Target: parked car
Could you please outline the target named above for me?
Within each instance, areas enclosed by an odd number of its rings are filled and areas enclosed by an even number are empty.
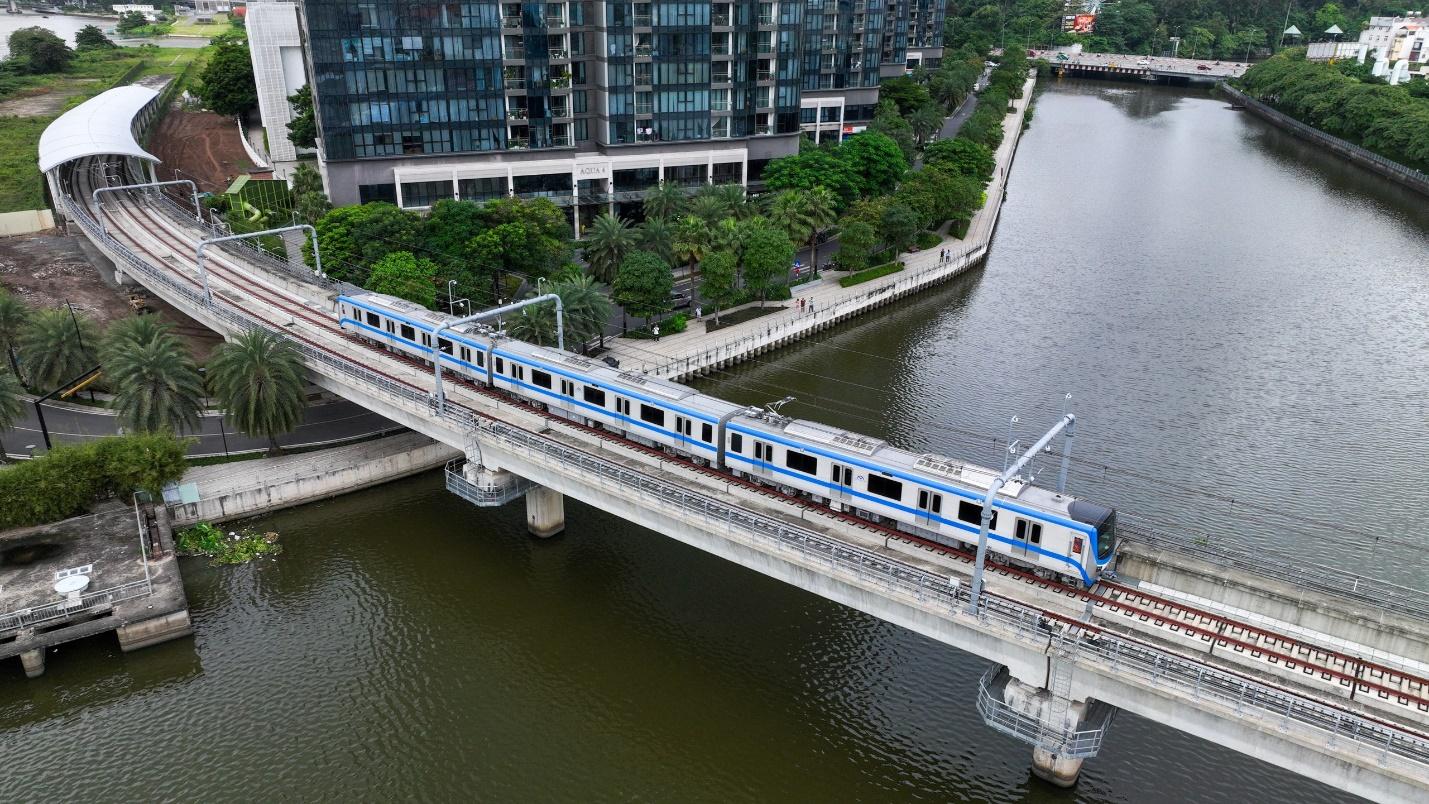
[[[690,294],[682,291],[674,291],[671,295],[671,305],[672,309],[686,309],[690,307],[692,303],[692,298]]]
[[[1207,71],[1211,69],[1208,65],[1200,64],[1196,66],[1198,70]]]

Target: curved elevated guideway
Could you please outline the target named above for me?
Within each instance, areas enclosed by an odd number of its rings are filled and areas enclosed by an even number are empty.
[[[969,598],[970,556],[884,525],[648,447],[616,433],[567,419],[457,377],[447,381],[444,401],[435,398],[430,367],[340,330],[333,310],[338,284],[229,242],[211,251],[205,261],[213,298],[206,298],[196,262],[197,245],[215,233],[153,189],[102,195],[104,210],[93,208],[94,189],[143,181],[142,158],[80,150],[78,157],[50,167],[58,210],[87,234],[125,273],[214,330],[227,335],[261,327],[282,334],[301,352],[316,383],[358,404],[466,452],[467,460],[448,469],[448,488],[477,503],[501,503],[525,491],[532,531],[559,530],[565,493],[693,546],[1006,666],[987,676],[975,702],[991,726],[1032,743],[1038,774],[1068,784],[1082,763],[1100,747],[1108,704],[1135,712],[1369,798],[1388,801],[1422,798],[1429,789],[1429,668],[1424,665],[1429,628],[1408,614],[1322,595],[1316,605],[1340,610],[1357,631],[1340,633],[1322,622],[1296,625],[1292,613],[1270,618],[1168,585],[1144,586],[1132,579],[1083,590],[1009,566],[993,565],[980,600]],[[111,222],[106,234],[96,223],[101,213]]]

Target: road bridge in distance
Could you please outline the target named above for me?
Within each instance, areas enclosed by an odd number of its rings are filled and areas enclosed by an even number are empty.
[[[1212,84],[1243,75],[1250,65],[1245,62],[1204,60],[1120,54],[1083,53],[1070,53],[1054,50],[1028,50],[1029,58],[1040,58],[1048,61],[1054,74],[1076,76],[1117,76],[1169,83],[1201,83]]]
[[[991,727],[1032,744],[1035,771],[1053,782],[1073,784],[1083,762],[1099,751],[1113,710],[1127,710],[1365,797],[1382,801],[1424,800],[1429,790],[1429,595],[1354,577],[1342,569],[1279,565],[1274,555],[1223,556],[1176,537],[1130,531],[1120,580],[1082,589],[1008,565],[993,565],[983,594],[972,599],[970,555],[843,509],[655,449],[619,429],[598,429],[476,383],[452,379],[442,400],[434,393],[430,366],[354,337],[337,326],[334,301],[342,286],[237,244],[224,244],[205,255],[211,294],[205,292],[195,255],[200,242],[216,233],[154,190],[112,193],[96,208],[93,190],[145,180],[144,156],[98,144],[46,170],[59,212],[116,262],[117,270],[226,337],[257,328],[281,334],[302,354],[317,385],[464,452],[445,472],[448,489],[477,505],[500,505],[525,497],[532,534],[547,536],[562,530],[567,495],[725,559],[992,661],[992,667],[969,697]],[[1309,572],[1316,584],[1296,584]]]

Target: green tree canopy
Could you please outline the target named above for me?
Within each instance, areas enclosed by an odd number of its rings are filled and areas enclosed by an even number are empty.
[[[4,351],[8,357],[11,368],[17,378],[23,377],[18,364],[17,354],[23,334],[28,327],[30,311],[20,300],[0,287],[0,350]]]
[[[638,248],[657,254],[668,264],[675,262],[675,234],[669,220],[663,217],[649,217],[637,227]]]
[[[101,29],[94,25],[86,25],[77,32],[75,37],[77,51],[113,49],[117,46],[106,37]]]
[[[304,395],[306,383],[300,355],[286,339],[265,330],[252,330],[217,348],[209,365],[209,382],[214,394],[222,404],[230,421],[244,433],[269,439],[270,453],[280,452],[278,437],[293,430],[301,423],[305,404]]]
[[[292,120],[287,124],[288,136],[293,145],[303,148],[316,148],[317,130],[313,98],[310,85],[305,85],[287,99],[294,113]]]
[[[887,100],[895,104],[899,115],[908,117],[932,101],[928,89],[910,77],[898,76],[881,81],[878,98],[882,101]]]
[[[841,206],[847,205],[857,198],[863,189],[860,176],[855,173],[848,160],[840,158],[837,153],[821,149],[806,149],[797,154],[771,160],[762,173],[766,188],[772,192],[795,189],[808,190],[820,185],[827,187],[840,199]]]
[[[924,162],[926,166],[973,178],[984,185],[991,180],[996,164],[992,150],[985,145],[960,137],[948,139],[942,139],[928,145],[924,151]]]
[[[123,424],[130,429],[145,432],[168,431],[172,432],[197,431],[202,407],[203,383],[195,362],[167,323],[152,315],[122,319],[111,325],[102,342],[101,351],[105,374],[115,395],[114,405]]]
[[[370,202],[366,204],[336,208],[324,215],[316,225],[325,271],[335,278],[362,283],[371,267],[390,252],[411,249],[419,244],[418,233],[421,225],[418,217],[389,203]]]
[[[8,41],[11,60],[28,72],[38,74],[59,73],[67,68],[73,56],[73,52],[59,36],[42,27],[29,27],[18,30],[11,34]]]
[[[841,226],[839,238],[839,250],[836,257],[839,268],[850,271],[858,271],[868,267],[869,256],[877,241],[874,228],[866,222],[854,221]]]
[[[745,227],[741,260],[744,285],[748,291],[759,294],[762,304],[770,290],[785,283],[793,262],[794,248],[785,232],[773,223],[761,218],[751,219]]]
[[[97,360],[98,335],[94,324],[87,316],[72,314],[68,308],[42,310],[32,316],[21,337],[19,353],[21,366],[30,385],[37,391],[47,392],[95,367]]]
[[[903,252],[912,246],[921,227],[921,223],[918,213],[907,204],[897,200],[888,205],[882,217],[880,231],[886,244],[891,247],[895,254]]]
[[[222,37],[213,40],[212,51],[207,64],[200,75],[200,84],[196,89],[196,93],[206,107],[219,114],[226,115],[236,115],[257,106],[257,94],[247,42],[240,38]]]
[[[647,251],[634,251],[624,258],[620,265],[613,288],[614,300],[623,307],[628,314],[647,319],[668,312],[671,308],[671,296],[673,289],[673,276],[669,266],[657,255]]]
[[[122,34],[126,34],[138,29],[146,27],[149,23],[144,14],[136,11],[131,11],[121,14],[116,25],[116,30]]]
[[[909,166],[897,144],[887,136],[873,131],[867,131],[844,141],[836,155],[847,165],[857,184],[862,197],[870,197],[888,193],[901,181]]]
[[[374,265],[365,284],[366,288],[375,292],[403,298],[429,308],[434,308],[437,294],[436,281],[438,270],[437,264],[427,258],[418,258],[409,251],[395,251],[386,255]]]
[[[0,367],[0,435],[11,428],[20,420],[26,406],[21,396],[23,388],[17,377],[8,370]],[[8,458],[8,450],[0,440],[0,463],[6,462]]]
[[[709,253],[702,263],[700,292],[702,297],[708,300],[715,308],[715,321],[719,324],[719,312],[738,302],[740,291],[738,284],[738,260],[732,252],[720,250]]]
[[[882,135],[892,140],[903,155],[905,164],[912,164],[916,155],[916,137],[911,123],[899,113],[896,104],[886,100],[879,103],[874,120],[864,134],[874,133]]]
[[[660,182],[657,186],[647,191],[643,203],[644,214],[648,218],[663,218],[672,220],[678,217],[683,211],[688,200],[682,187],[670,182]]]
[[[638,244],[637,234],[624,219],[606,213],[598,216],[586,230],[583,245],[584,256],[595,276],[602,281],[613,282],[624,259]]]

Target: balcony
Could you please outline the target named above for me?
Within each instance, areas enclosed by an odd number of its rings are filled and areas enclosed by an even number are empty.
[[[731,101],[727,99],[721,100],[711,100],[710,107],[711,111],[716,111],[720,112],[725,111],[729,111],[731,107]]]
[[[571,79],[569,75],[563,76],[554,76],[549,79],[548,84],[548,88],[553,89],[565,89],[571,87]]]
[[[756,81],[772,81],[774,78],[773,71],[761,70],[756,73]]]
[[[554,134],[551,138],[552,147],[572,147],[572,139],[570,134]]]
[[[571,117],[569,105],[556,105],[552,104],[550,113],[553,118],[566,118]]]
[[[653,115],[653,102],[640,103],[638,102],[634,104],[634,113],[637,115]]]
[[[524,60],[526,57],[525,48],[518,46],[505,47],[503,58],[507,60]]]
[[[774,46],[772,42],[760,42],[757,46],[757,52],[761,54],[766,54],[774,52]]]
[[[524,26],[520,16],[508,16],[502,18],[502,28],[514,28],[518,29]]]
[[[570,60],[570,54],[567,50],[561,49],[550,49],[548,52],[548,58],[552,60]]]
[[[651,27],[652,23],[652,17],[648,14],[637,14],[633,16],[633,25],[637,27]]]
[[[503,78],[503,85],[505,89],[510,90],[514,89],[523,90],[527,87],[527,80],[523,77],[515,77],[507,76]]]
[[[774,21],[772,15],[760,15],[758,18],[758,25],[763,26],[770,26],[774,25]]]
[[[712,14],[711,20],[713,26],[731,26],[731,18],[728,13],[720,14]]]
[[[636,57],[647,57],[652,56],[653,48],[650,44],[637,44],[634,49]]]
[[[768,135],[772,134],[772,125],[765,123],[763,124],[756,124],[754,128],[754,134],[757,136]]]
[[[530,148],[530,142],[529,138],[516,138],[512,137],[507,139],[507,150],[525,150]]]
[[[547,28],[558,28],[567,27],[567,22],[564,15],[546,15],[545,22]]]
[[[712,83],[729,83],[731,80],[731,73],[727,71],[721,72],[713,72],[711,79]]]
[[[528,117],[528,110],[525,108],[510,108],[507,113],[508,119],[517,120],[526,120]]]

